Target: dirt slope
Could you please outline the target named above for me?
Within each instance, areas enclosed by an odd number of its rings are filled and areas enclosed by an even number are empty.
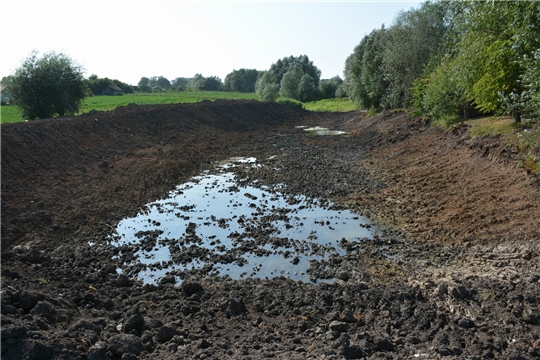
[[[471,140],[463,127],[446,133],[404,113],[387,113],[366,119],[363,113],[309,113],[287,106],[249,101],[221,101],[187,105],[133,106],[71,118],[2,125],[2,316],[2,359],[60,359],[297,358],[358,358],[381,359],[406,358],[491,358],[524,359],[540,357],[540,225],[540,192],[497,138]],[[137,250],[111,246],[106,238],[120,219],[135,214],[143,204],[164,196],[170,189],[231,156],[253,156],[260,159],[261,167],[235,169],[242,178],[264,185],[286,184],[285,192],[327,199],[385,224],[374,239],[347,245],[356,250],[322,264],[316,269],[322,276],[338,278],[334,284],[297,283],[285,278],[233,280],[192,274],[178,285],[173,278],[163,279],[159,285],[143,285],[134,278],[136,272],[124,263]],[[307,137],[297,125],[319,125],[347,131],[345,136]],[[115,268],[122,267],[125,275],[118,275]]]

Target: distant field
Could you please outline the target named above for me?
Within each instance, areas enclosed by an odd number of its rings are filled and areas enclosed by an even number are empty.
[[[259,96],[254,93],[216,92],[167,92],[165,93],[148,93],[128,94],[121,96],[97,96],[86,98],[83,102],[81,113],[86,113],[92,110],[103,111],[112,110],[119,106],[125,106],[129,104],[147,105],[152,104],[194,103],[204,100],[231,99],[240,99],[259,100]],[[348,99],[327,99],[303,104],[304,109],[311,111],[349,111],[358,109],[356,104]],[[0,109],[1,119],[1,123],[7,123],[23,121],[16,106],[2,106]]]

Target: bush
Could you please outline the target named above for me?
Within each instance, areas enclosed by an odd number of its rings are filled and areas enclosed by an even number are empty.
[[[38,118],[50,118],[56,116],[72,115],[77,113],[88,90],[85,84],[82,67],[78,65],[71,59],[65,55],[52,52],[46,54],[41,58],[37,59],[37,52],[34,51],[15,72],[9,83],[8,89],[13,97],[13,101],[21,110],[22,117],[31,120]]]

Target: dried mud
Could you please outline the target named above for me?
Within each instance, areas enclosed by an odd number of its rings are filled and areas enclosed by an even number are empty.
[[[540,237],[539,222],[540,192],[537,184],[520,168],[514,154],[497,138],[470,139],[464,126],[446,132],[401,112],[385,113],[367,119],[364,113],[311,113],[282,105],[248,101],[215,101],[188,105],[128,106],[109,112],[97,112],[78,117],[2,125],[2,231],[1,350],[3,359],[257,359],[264,358],[391,359],[486,358],[527,359],[540,357]],[[318,277],[336,279],[330,284],[295,282],[286,278],[233,280],[199,273],[188,274],[179,284],[173,276],[162,277],[156,286],[140,282],[126,263],[130,248],[120,250],[107,240],[121,219],[135,215],[144,204],[163,197],[177,185],[233,156],[256,156],[261,166],[233,168],[244,182],[270,186],[284,183],[283,192],[331,201],[339,208],[354,210],[379,224],[376,237],[345,245],[346,255],[329,258],[315,269]],[[309,136],[295,126],[320,126],[347,132],[337,136]]]

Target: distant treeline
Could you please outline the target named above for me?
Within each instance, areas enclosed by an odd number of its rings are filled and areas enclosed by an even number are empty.
[[[365,36],[347,59],[344,74],[345,87],[350,98],[366,109],[399,108],[412,108],[437,120],[446,120],[458,117],[467,117],[472,112],[513,114],[518,122],[522,114],[532,117],[540,117],[540,2],[530,1],[427,1],[418,8],[399,13],[390,28],[382,27]]]

